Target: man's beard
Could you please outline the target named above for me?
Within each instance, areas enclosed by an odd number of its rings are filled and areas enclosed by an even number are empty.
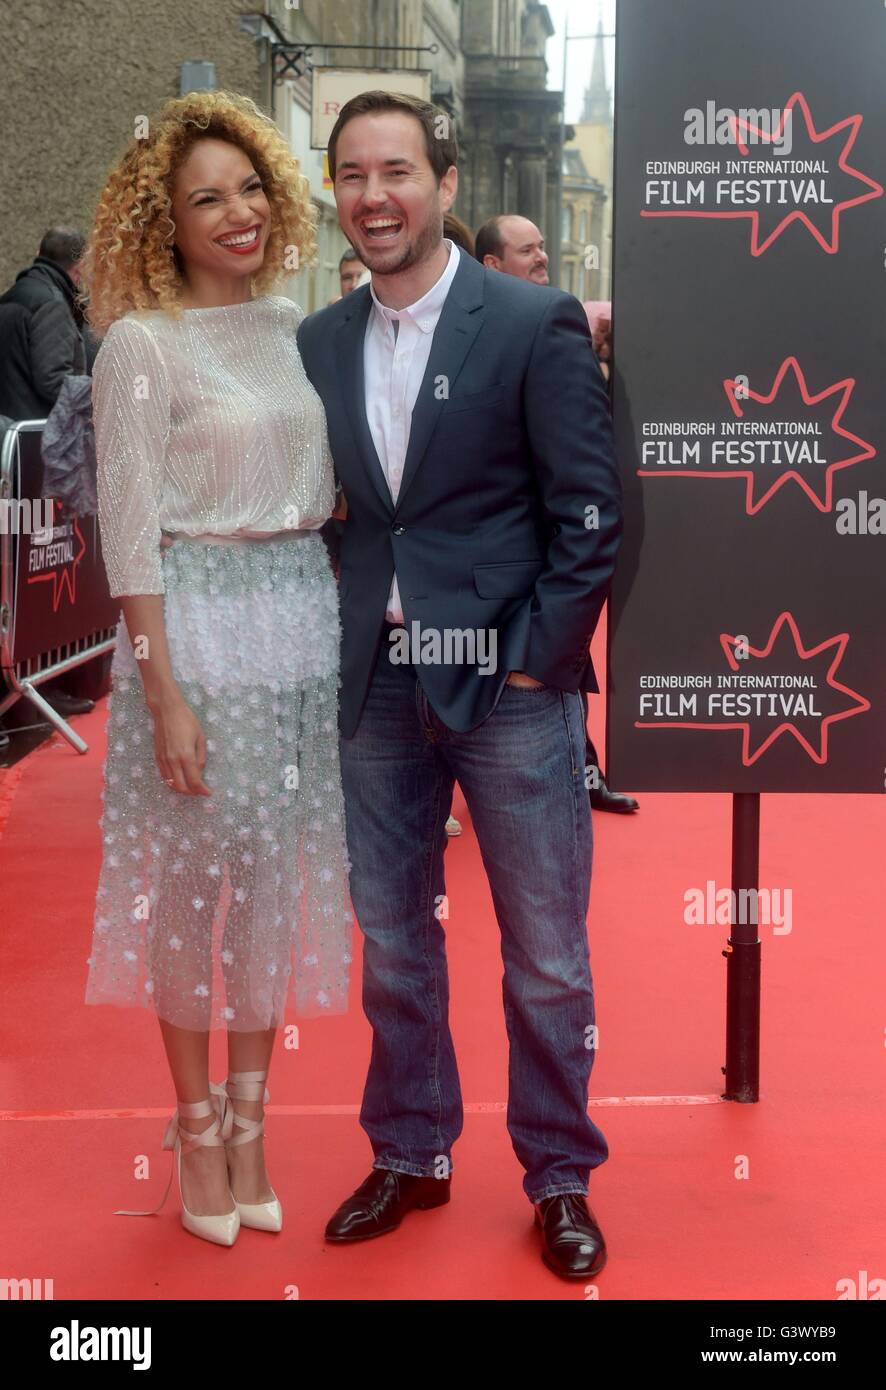
[[[443,220],[442,214],[430,217],[415,241],[406,240],[400,259],[389,265],[373,264],[372,243],[370,239],[363,242],[367,252],[362,258],[364,263],[373,275],[385,276],[399,274],[422,262],[437,248],[443,237]]]

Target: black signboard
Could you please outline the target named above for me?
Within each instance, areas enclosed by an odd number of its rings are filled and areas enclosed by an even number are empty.
[[[75,517],[57,502],[45,503],[52,515],[44,517],[41,499],[42,467],[39,430],[18,431],[19,458],[13,485],[14,498],[23,505],[11,503],[8,515],[15,546],[12,658],[16,663],[37,657],[117,624],[120,611],[119,600],[111,599],[101,555],[97,519],[93,516]],[[26,517],[27,525],[19,524]]]
[[[631,790],[883,792],[886,775],[886,328],[882,298],[886,282],[886,6],[879,0],[622,0],[618,7],[613,318],[615,427],[626,502],[626,533],[610,605],[608,743],[610,782]]]

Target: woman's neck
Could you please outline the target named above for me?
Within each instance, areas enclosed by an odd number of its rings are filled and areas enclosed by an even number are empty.
[[[251,280],[250,276],[237,276],[223,279],[215,275],[202,273],[198,270],[191,270],[186,275],[181,297],[182,308],[212,308],[247,303],[253,298]]]

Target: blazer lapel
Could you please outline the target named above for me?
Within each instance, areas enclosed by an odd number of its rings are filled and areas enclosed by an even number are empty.
[[[440,413],[483,322],[483,268],[463,251],[435,331],[429,359],[412,414],[409,442],[396,508],[369,427],[365,405],[364,341],[372,300],[368,289],[355,291],[349,298],[358,301],[338,329],[342,394],[356,444],[382,502],[391,512],[399,508],[425,454]],[[442,377],[445,384],[445,395],[440,393],[436,385]]]
[[[413,409],[409,441],[404,469],[395,510],[399,509],[424,457],[442,408],[484,321],[483,304],[483,268],[462,250],[459,264],[434,333],[430,357]]]
[[[340,325],[338,331],[338,349],[341,368],[341,388],[346,409],[358,451],[382,501],[390,511],[394,506],[389,487],[374,444],[365,409],[364,343],[369,313],[373,304],[368,289],[354,291],[349,298],[358,301],[353,307],[353,311]]]

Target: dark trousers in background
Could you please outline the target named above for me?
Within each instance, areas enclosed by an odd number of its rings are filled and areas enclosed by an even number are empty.
[[[604,775],[595,747],[587,731],[587,726],[589,714],[588,692],[580,690],[579,694],[582,704],[582,715],[586,732],[586,751],[585,755],[586,769],[596,768],[599,778],[603,779]]]

